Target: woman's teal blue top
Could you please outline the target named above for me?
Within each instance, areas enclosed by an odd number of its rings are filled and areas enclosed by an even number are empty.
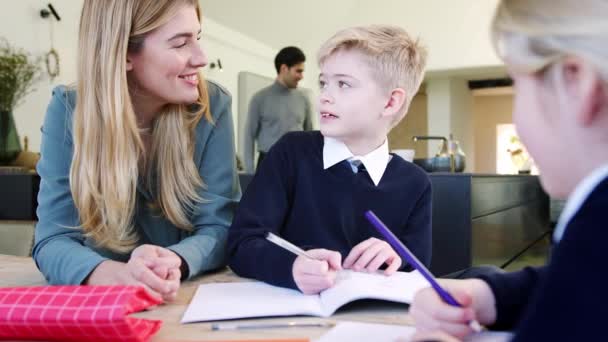
[[[196,127],[194,161],[206,186],[198,191],[204,202],[198,203],[190,216],[193,230],[189,232],[178,228],[147,203],[154,202],[151,193],[142,186],[138,186],[136,207],[133,219],[134,227],[139,237],[138,245],[151,244],[168,248],[178,254],[187,264],[189,271],[188,278],[225,265],[225,242],[234,211],[241,194],[235,162],[234,133],[231,109],[231,95],[215,83],[207,81],[213,124],[202,118]],[[60,85],[54,89],[42,128],[41,158],[36,168],[41,178],[37,210],[38,222],[36,226],[33,259],[50,284],[81,284],[100,263],[109,259],[127,262],[130,254],[118,254],[106,249],[97,247],[94,242],[84,236],[79,226],[80,222],[70,189],[69,174],[73,153],[72,115],[76,99],[75,91]]]

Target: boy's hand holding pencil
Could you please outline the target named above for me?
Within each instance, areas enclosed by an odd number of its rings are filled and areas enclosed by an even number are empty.
[[[316,294],[334,285],[336,277],[336,271],[342,270],[341,261],[341,254],[335,251],[323,249],[313,249],[306,251],[274,234],[268,231],[266,238],[269,241],[280,247],[290,251],[298,256],[294,262],[292,269],[293,278],[299,289],[305,294]]]
[[[341,262],[341,256],[339,252],[323,249],[313,249],[305,252],[311,257],[301,255],[296,258],[292,269],[294,280],[299,289],[305,294],[316,294],[334,285],[336,277],[338,271],[342,269]]]

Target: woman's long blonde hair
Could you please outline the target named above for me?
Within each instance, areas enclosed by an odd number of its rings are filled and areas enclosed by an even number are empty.
[[[195,203],[201,201],[197,190],[204,185],[193,160],[195,127],[203,116],[211,123],[206,83],[199,74],[199,98],[195,106],[167,105],[154,122],[150,151],[145,151],[130,96],[127,80],[127,52],[139,52],[148,33],[166,23],[183,6],[194,6],[201,21],[198,0],[85,0],[80,20],[77,93],[73,124],[74,152],[70,173],[70,187],[83,232],[99,246],[118,252],[127,252],[135,246],[138,237],[133,226],[138,180],[144,168],[147,181],[143,185],[150,189],[155,187],[153,207],[158,208],[166,218],[179,228],[191,230],[190,215]],[[140,167],[140,160],[144,160],[146,168]]]
[[[499,3],[492,25],[492,35],[496,51],[514,70],[526,73],[533,73],[541,70],[558,60],[566,56],[576,56],[584,58],[594,65],[597,70],[602,76],[604,81],[608,81],[608,0],[503,0]]]

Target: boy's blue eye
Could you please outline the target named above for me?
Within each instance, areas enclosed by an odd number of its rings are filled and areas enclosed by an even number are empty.
[[[339,88],[348,88],[351,86],[348,83],[341,81],[338,82]]]
[[[326,82],[324,81],[319,81],[319,88],[322,89],[326,87]]]

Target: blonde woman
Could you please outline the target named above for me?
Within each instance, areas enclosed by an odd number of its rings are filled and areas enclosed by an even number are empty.
[[[592,341],[605,339],[605,324],[608,295],[606,291],[606,243],[608,239],[608,221],[605,214],[608,204],[608,19],[608,2],[604,0],[502,0],[499,4],[493,26],[493,31],[498,53],[504,60],[515,84],[514,120],[522,140],[538,165],[545,190],[556,198],[569,198],[553,235],[556,246],[547,267],[527,268],[517,272],[484,276],[479,279],[445,281],[445,285],[462,304],[461,308],[448,306],[429,288],[416,295],[411,311],[420,332],[419,340],[454,340],[472,333],[466,322],[475,319],[491,328],[515,330],[513,341]],[[427,333],[438,329],[444,333]]]
[[[203,79],[198,69],[207,64],[207,57],[200,47],[201,18],[198,0],[85,0],[80,21],[77,82],[74,88],[56,87],[42,129],[43,137],[38,171],[41,177],[37,223],[33,256],[39,268],[51,284],[133,284],[143,286],[153,294],[167,300],[175,298],[181,280],[224,265],[225,241],[235,205],[240,195],[235,165],[230,95],[220,87]]]

